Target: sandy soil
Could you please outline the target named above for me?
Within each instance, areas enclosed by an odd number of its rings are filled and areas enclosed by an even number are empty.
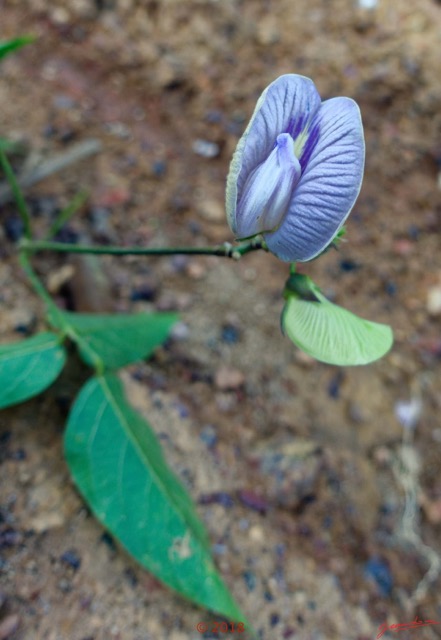
[[[242,607],[264,638],[364,640],[375,638],[380,624],[406,623],[418,617],[441,622],[440,577],[435,568],[441,557],[440,299],[441,295],[439,167],[441,158],[439,65],[441,6],[436,0],[381,0],[370,10],[351,0],[248,1],[230,0],[95,0],[0,0],[0,38],[33,32],[39,41],[5,62],[0,69],[0,135],[25,141],[33,158],[49,157],[91,137],[101,140],[103,151],[27,190],[37,229],[42,232],[59,209],[83,186],[91,197],[65,233],[73,238],[84,234],[94,241],[127,244],[205,244],[231,240],[223,209],[225,179],[231,154],[262,89],[281,73],[294,72],[313,77],[323,98],[345,94],[359,101],[365,126],[368,159],[364,184],[342,248],[303,268],[335,301],[364,316],[393,325],[396,341],[393,351],[375,366],[343,370],[310,361],[279,333],[279,318],[287,267],[269,255],[248,255],[239,264],[217,259],[104,259],[92,264],[44,254],[34,261],[41,275],[54,286],[68,263],[73,266],[74,280],[56,293],[60,304],[88,310],[98,285],[101,310],[178,309],[182,318],[172,341],[149,362],[129,368],[124,378],[132,399],[162,436],[167,454],[189,488],[210,531],[216,562]],[[196,632],[196,622],[215,620],[166,590],[119,549],[92,518],[71,483],[60,447],[67,409],[85,374],[73,366],[44,396],[0,414],[0,640],[178,640],[219,637]],[[18,269],[13,243],[19,231],[14,206],[6,203],[0,210],[0,341],[7,342],[40,328],[41,308]],[[399,640],[441,638],[441,625],[399,632]],[[410,400],[418,409],[414,429],[405,428]],[[205,141],[213,157],[202,157],[197,141]],[[102,269],[108,284],[95,285]],[[433,580],[420,583],[432,565]],[[232,499],[215,502],[219,490]],[[411,517],[402,523],[406,502]]]

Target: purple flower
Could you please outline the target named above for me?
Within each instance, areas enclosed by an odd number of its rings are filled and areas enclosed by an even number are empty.
[[[259,99],[249,125],[238,144],[232,160],[227,181],[226,206],[229,225],[239,240],[262,234],[269,250],[282,260],[292,262],[311,260],[321,253],[333,240],[348,216],[360,191],[364,166],[364,136],[359,108],[352,99],[344,97],[333,98],[322,102],[312,80],[299,75],[289,74],[280,77],[267,87]]]

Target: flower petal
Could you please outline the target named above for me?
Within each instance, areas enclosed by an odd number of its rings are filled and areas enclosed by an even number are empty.
[[[268,158],[251,173],[244,186],[238,205],[241,214],[237,218],[237,233],[240,238],[251,237],[263,232],[277,228],[285,215],[292,198],[293,191],[301,176],[301,166],[294,152],[294,145],[292,137],[287,133],[278,135],[276,145]]]
[[[312,80],[303,76],[291,74],[281,76],[268,86],[260,97],[248,126],[238,144],[231,163],[227,182],[226,205],[228,221],[233,232],[237,234],[237,216],[241,215],[237,208],[237,204],[242,194],[247,179],[256,168],[267,159],[274,147],[279,134],[289,133],[295,141],[318,111],[321,103],[319,95]]]
[[[277,231],[264,235],[269,250],[282,260],[291,262],[311,260],[323,251],[332,241],[344,223],[350,212],[360,191],[363,176],[365,152],[363,130],[359,108],[353,100],[344,97],[331,99],[325,102],[310,124],[299,158],[303,173],[294,193],[288,212]]]

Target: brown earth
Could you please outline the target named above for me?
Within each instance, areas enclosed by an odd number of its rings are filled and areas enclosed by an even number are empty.
[[[125,378],[130,395],[159,433],[167,434],[167,453],[198,503],[219,491],[232,498],[232,505],[202,504],[198,511],[209,529],[218,566],[241,606],[264,638],[369,640],[375,638],[380,624],[406,623],[418,617],[440,622],[441,442],[440,332],[441,292],[439,168],[441,4],[435,1],[379,0],[373,9],[362,8],[353,0],[210,1],[62,0],[0,0],[1,39],[32,32],[39,40],[2,64],[0,75],[0,135],[25,141],[33,157],[49,157],[91,137],[101,140],[102,151],[27,190],[38,233],[43,233],[55,212],[84,186],[91,196],[67,230],[95,241],[158,246],[215,243],[231,239],[223,211],[224,185],[231,154],[262,89],[281,73],[296,72],[313,78],[323,98],[345,94],[359,101],[365,126],[367,162],[363,189],[348,225],[347,243],[303,269],[337,302],[366,317],[393,325],[396,341],[391,354],[372,366],[344,370],[310,361],[279,333],[279,318],[287,267],[269,255],[251,254],[238,263],[216,259],[101,259],[111,289],[99,288],[102,310],[178,309],[182,320],[168,348],[160,350],[152,361],[129,368]],[[0,415],[0,640],[175,640],[224,637],[196,632],[196,622],[216,620],[166,590],[115,546],[85,508],[70,481],[62,455],[61,437],[68,404],[85,376],[72,368],[43,396]],[[42,310],[18,268],[12,240],[20,233],[13,204],[1,207],[0,326],[2,344],[39,329]],[[43,254],[34,260],[39,273],[56,289],[68,263],[75,274],[68,297],[61,287],[58,302],[87,310],[96,296],[96,265]],[[420,403],[415,429],[404,429],[397,416],[397,401]],[[425,639],[441,638],[441,624],[382,636]],[[214,143],[212,159],[193,150],[197,139]]]

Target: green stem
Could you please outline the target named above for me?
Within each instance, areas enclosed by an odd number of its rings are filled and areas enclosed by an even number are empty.
[[[35,291],[40,298],[44,301],[48,308],[52,311],[56,310],[57,312],[58,308],[45,288],[43,284],[37,275],[32,267],[27,253],[23,251],[19,251],[19,258],[20,264],[27,276]]]
[[[41,251],[49,251],[88,254],[157,256],[174,255],[212,255],[231,258],[238,259],[247,253],[261,249],[266,249],[262,239],[258,237],[235,246],[227,242],[213,247],[169,247],[155,248],[133,247],[103,246],[89,246],[47,241],[35,241],[27,239],[22,240],[19,248],[27,253],[33,253]]]
[[[98,375],[102,374],[104,370],[104,366],[99,356],[91,349],[86,340],[83,339],[70,324],[65,315],[57,306],[47,291],[31,265],[28,254],[22,249],[19,254],[19,260],[22,267],[37,294],[45,303],[47,307],[47,316],[50,324],[61,331],[61,336],[60,341],[63,341],[66,335],[73,341],[87,351]]]
[[[32,237],[31,226],[31,218],[22,192],[19,186],[11,166],[4,151],[0,147],[0,163],[5,174],[7,181],[8,181],[16,202],[19,214],[22,220],[24,227],[24,231],[25,237],[29,239]]]

